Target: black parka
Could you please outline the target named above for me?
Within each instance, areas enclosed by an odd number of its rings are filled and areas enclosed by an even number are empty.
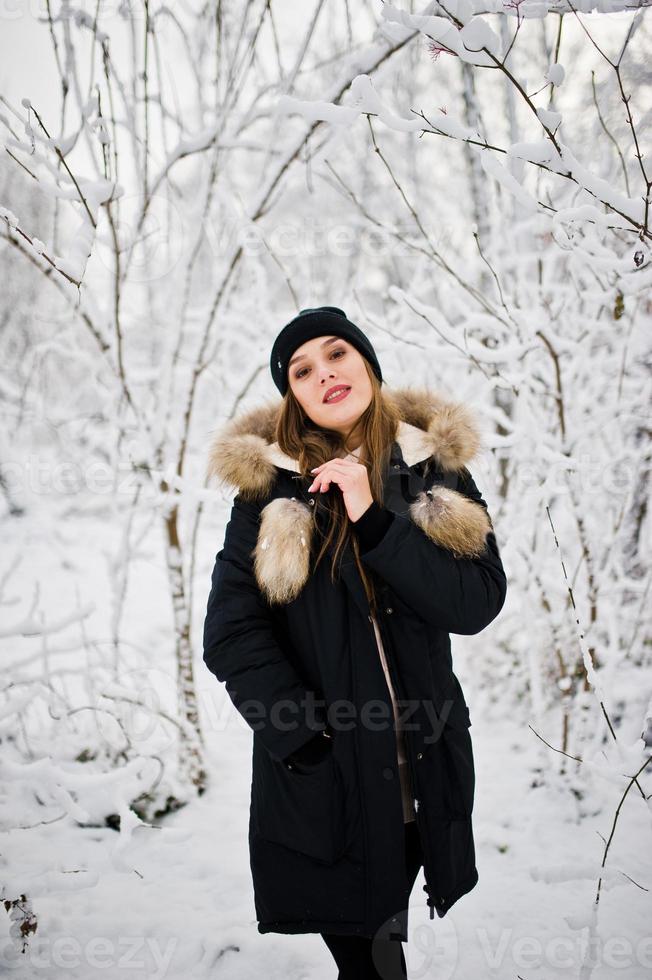
[[[258,931],[288,933],[324,932],[407,939],[409,895],[405,872],[403,817],[393,712],[364,588],[349,544],[344,555],[340,579],[331,583],[329,555],[312,568],[322,505],[307,488],[312,482],[273,440],[280,401],[246,412],[219,431],[211,444],[209,473],[237,490],[221,549],[216,556],[204,627],[204,659],[254,732],[249,823],[249,848]],[[465,464],[481,449],[477,424],[467,408],[423,389],[399,389],[389,392],[401,409],[401,421],[385,478],[383,506],[395,516],[381,540],[360,557],[380,587],[381,602],[377,617],[405,734],[411,784],[422,849],[428,906],[441,917],[478,882],[472,826],[475,777],[468,708],[452,665],[449,633],[478,634],[499,614],[506,596],[506,581],[488,509]],[[294,767],[288,757],[326,726],[332,737],[332,753],[315,766]]]

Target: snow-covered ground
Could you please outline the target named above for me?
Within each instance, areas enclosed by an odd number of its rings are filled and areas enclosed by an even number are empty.
[[[337,970],[318,934],[288,936],[257,933],[248,863],[247,820],[250,779],[250,733],[232,718],[221,733],[209,730],[207,752],[212,784],[204,796],[164,820],[162,828],[137,828],[117,853],[119,834],[109,829],[57,829],[57,825],[2,835],[2,854],[39,865],[49,857],[52,868],[48,890],[37,902],[39,926],[26,957],[14,957],[8,937],[9,919],[2,917],[2,972],[19,980],[108,977],[126,980],[226,977],[241,980],[333,980]],[[591,915],[602,852],[621,793],[611,783],[595,783],[593,794],[579,803],[567,789],[531,788],[540,742],[526,726],[524,731],[509,721],[486,723],[474,712],[472,730],[478,777],[475,825],[480,880],[475,889],[456,904],[444,919],[429,920],[420,873],[412,894],[407,959],[410,977],[442,980],[588,978],[595,980],[642,980],[652,971],[652,856],[649,806],[631,791],[625,802],[610,850],[597,919],[591,930]],[[586,966],[588,940],[592,942],[594,969]],[[216,682],[215,699],[223,697]]]

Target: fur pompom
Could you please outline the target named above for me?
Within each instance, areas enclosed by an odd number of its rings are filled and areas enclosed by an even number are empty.
[[[420,493],[417,498],[410,506],[410,513],[413,521],[434,543],[455,553],[457,557],[479,557],[485,550],[487,533],[493,529],[486,509],[480,504],[468,499],[464,494],[449,488],[435,486],[431,490]]]
[[[275,498],[262,509],[260,527],[254,553],[254,572],[259,587],[270,603],[286,603],[296,598],[308,580],[310,568],[310,555],[313,527],[313,516],[310,508],[294,498]]]

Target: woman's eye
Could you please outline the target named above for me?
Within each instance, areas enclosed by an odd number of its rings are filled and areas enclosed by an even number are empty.
[[[307,368],[303,368],[298,370],[295,374],[295,378],[300,380],[303,375],[303,372],[308,370]],[[345,355],[346,351],[342,349],[337,349],[331,353],[330,357],[335,357],[335,355],[340,354]]]

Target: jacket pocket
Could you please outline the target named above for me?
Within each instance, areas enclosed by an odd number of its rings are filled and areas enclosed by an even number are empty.
[[[292,769],[265,752],[259,758],[259,772],[254,774],[254,799],[257,833],[261,838],[305,854],[319,861],[332,865],[344,851],[343,789],[341,772],[332,750],[325,760],[315,765],[293,765]]]
[[[474,801],[475,776],[471,737],[469,731],[470,721],[466,710],[467,720],[460,716],[456,717],[454,723],[446,724],[442,732],[442,741],[443,762],[446,772],[448,812],[451,819],[463,819],[471,815]]]
[[[471,815],[474,803],[475,775],[471,736],[469,730],[471,724],[468,707],[461,702],[454,702],[455,709],[446,714],[442,712],[442,726],[438,736],[429,746],[425,747],[419,764],[423,775],[422,791],[429,810],[439,819],[452,820],[466,819]]]

